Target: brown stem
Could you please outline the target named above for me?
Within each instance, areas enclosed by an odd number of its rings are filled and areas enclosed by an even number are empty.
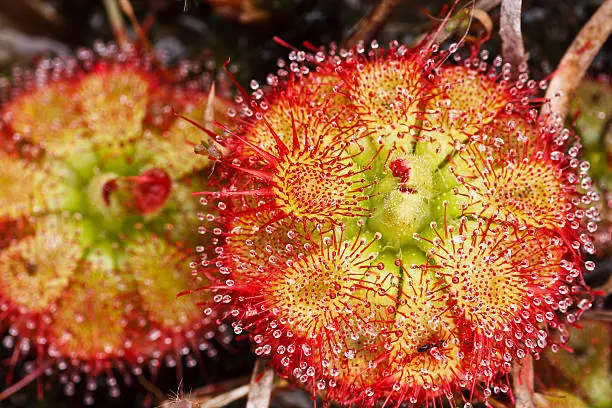
[[[521,29],[521,6],[522,0],[503,0],[501,4],[500,25],[500,34],[502,42],[502,55],[504,60],[517,67],[525,63],[526,59]]]
[[[137,375],[136,378],[140,385],[147,390],[148,394],[149,393],[159,400],[163,399],[165,397],[164,393],[151,382],[146,379],[143,375]]]
[[[521,363],[515,362],[512,368],[512,374],[513,392],[515,399],[515,408],[535,408],[534,395],[533,360],[531,356],[526,356]]]
[[[249,389],[246,407],[249,408],[265,408],[269,407],[272,391],[274,387],[274,372],[270,369],[264,369],[264,371],[260,372],[261,366],[265,364],[263,360],[259,359],[255,363]]]
[[[40,0],[22,0],[14,2],[0,2],[0,13],[7,18],[8,26],[15,27],[21,31],[31,35],[58,38],[65,40],[71,37],[66,25],[66,21],[54,8],[48,7]]]
[[[240,387],[231,390],[225,393],[219,395],[199,405],[199,408],[220,408],[224,407],[233,402],[246,396],[249,394],[250,387],[249,383]]]
[[[476,9],[480,9],[486,11],[488,11],[492,9],[501,3],[502,0],[478,0],[480,1],[476,1],[474,8]]]
[[[371,41],[381,29],[392,12],[395,8],[402,0],[379,0],[378,4],[373,9],[369,14],[365,16],[354,26],[352,34],[344,40],[344,46],[348,48],[355,46],[360,41],[367,43]]]
[[[136,16],[130,0],[118,0],[122,11],[126,14],[138,36],[142,46],[145,48],[150,55],[153,55],[153,49],[148,39],[146,32],[142,28]]]
[[[122,47],[127,44],[127,34],[125,24],[118,5],[116,0],[104,0],[104,4],[108,18],[110,23],[116,40],[118,44]]]
[[[274,387],[274,371],[267,369],[260,373],[261,360],[257,360],[251,377],[250,384],[246,384],[217,395],[211,398],[203,395],[212,389],[211,387],[205,387],[190,394],[187,398],[179,391],[175,397],[169,400],[164,401],[160,406],[162,408],[221,408],[248,395],[246,407],[251,408],[268,408],[271,397],[271,393]],[[232,382],[233,387],[244,380],[240,378],[238,382]],[[214,388],[225,385],[219,384]]]
[[[159,406],[161,408],[182,408],[186,407],[195,408],[221,408],[247,395],[250,387],[248,383],[250,377],[240,377],[223,382],[210,385],[188,392],[186,395],[179,389],[173,397],[162,402]]]
[[[612,322],[612,311],[608,310],[587,310],[582,314],[581,318],[594,321],[605,322]]]
[[[560,62],[547,90],[546,96],[549,100],[548,108],[543,108],[541,113],[555,113],[559,120],[563,121],[569,111],[570,105],[579,84],[595,56],[612,32],[612,0],[606,0],[584,26],[569,47]]]
[[[250,376],[242,376],[240,377],[234,378],[221,382],[205,386],[192,391],[189,394],[193,397],[206,397],[211,398],[211,396],[220,395],[218,394],[231,392],[233,389],[248,385],[250,380]]]

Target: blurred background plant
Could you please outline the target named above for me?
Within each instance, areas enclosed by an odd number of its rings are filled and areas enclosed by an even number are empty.
[[[286,57],[287,51],[272,39],[275,35],[298,47],[305,41],[317,45],[343,41],[359,28],[359,21],[371,12],[378,2],[373,0],[134,0],[132,5],[155,51],[174,64],[186,58],[215,59],[217,70],[228,57],[232,62],[230,69],[243,85],[253,78],[263,81],[267,73],[275,70],[277,59]],[[612,403],[607,384],[610,380],[610,329],[612,301],[609,277],[612,266],[612,214],[610,210],[612,185],[612,88],[609,75],[612,70],[612,44],[609,39],[594,61],[573,105],[568,125],[582,135],[587,157],[591,162],[594,177],[602,191],[601,209],[603,221],[597,236],[597,269],[586,279],[602,291],[593,311],[588,313],[587,331],[574,335],[570,346],[576,350],[573,355],[560,353],[537,362],[535,374],[538,406],[578,406],[610,407]],[[113,31],[103,1],[63,0],[25,0],[0,3],[0,71],[9,76],[14,64],[28,64],[45,56],[72,55],[78,46],[91,46],[95,40],[113,41]],[[222,393],[239,391],[238,396],[245,396],[253,361],[245,346],[231,351],[221,347],[220,354],[206,373],[193,373],[185,381],[184,391],[170,398],[177,389],[175,380],[161,378],[155,389],[152,384],[134,384],[112,405],[130,407],[139,404],[153,392],[159,404],[167,397],[166,406],[197,406],[200,402],[222,407],[226,400],[235,398]],[[545,78],[557,65],[565,50],[583,25],[603,1],[599,0],[583,0],[556,2],[544,0],[524,0],[523,4],[522,29],[532,77],[538,79]],[[424,32],[438,25],[446,0],[403,0],[381,24],[377,37],[382,44],[395,39],[411,44]],[[499,14],[498,1],[476,1],[477,14],[469,26],[465,15],[452,22],[457,31],[479,38],[498,30]],[[35,388],[29,387],[0,404],[12,407],[69,407],[81,405],[81,400],[63,397],[60,390],[49,390],[42,401],[36,399]],[[311,406],[310,397],[279,382],[271,406],[282,407]],[[494,55],[501,52],[499,40],[495,35],[486,47]],[[136,40],[137,34],[128,26],[128,36]],[[188,399],[195,405],[177,405]],[[242,398],[233,406],[245,406]]]

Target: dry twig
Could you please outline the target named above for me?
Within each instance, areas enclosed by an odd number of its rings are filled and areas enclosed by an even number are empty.
[[[500,25],[500,34],[502,42],[502,55],[505,61],[511,63],[514,67],[518,67],[526,62],[526,58],[521,30],[521,6],[522,0],[503,0],[501,4]]]
[[[345,40],[344,45],[348,48],[355,46],[360,41],[367,43],[373,39],[383,26],[395,8],[403,0],[380,0],[370,13],[362,18],[355,26],[351,35]]]
[[[563,121],[569,111],[570,105],[580,82],[594,58],[612,32],[612,0],[605,0],[604,2],[580,31],[564,55],[549,85],[546,96],[551,101],[547,106],[550,111],[557,115],[557,118]],[[544,111],[544,107],[542,113],[549,113]]]
[[[480,9],[485,11],[489,11],[500,4],[502,0],[480,0],[475,2],[475,9]]]
[[[249,408],[267,408],[269,405],[272,391],[274,387],[274,371],[268,368],[260,373],[261,366],[265,363],[260,359],[258,359],[255,364],[250,384],[250,389],[248,393],[248,397],[246,407]]]
[[[600,310],[594,309],[596,310],[588,310],[584,312],[581,316],[582,319],[593,320],[591,321],[607,322],[612,323],[612,311],[608,310]]]
[[[220,408],[246,396],[250,387],[248,383],[249,377],[239,377],[219,383],[208,385],[198,389],[189,392],[187,395],[179,390],[170,398],[162,402],[159,406],[161,408]]]
[[[199,408],[221,408],[231,403],[248,395],[251,387],[249,383],[240,387],[231,390],[206,401],[199,405]]]
[[[144,46],[147,51],[150,55],[154,55],[152,46],[148,39],[147,34],[140,24],[136,16],[130,0],[119,0],[119,4],[122,11],[126,14],[132,25],[137,35],[142,46]]]
[[[15,383],[1,392],[0,393],[0,402],[8,398],[23,388],[28,385],[33,381],[39,378],[49,365],[48,361],[46,364],[41,365],[35,370],[31,372]],[[40,399],[42,397],[42,386],[39,384],[38,394]]]
[[[152,395],[159,400],[164,398],[165,397],[163,391],[161,390],[157,387],[152,382],[148,380],[142,375],[137,375],[136,378],[139,383],[143,388],[147,390],[148,393]]]
[[[119,7],[116,0],[104,0],[104,4],[109,21],[118,44],[123,47],[127,42],[127,33],[124,21]]]
[[[515,362],[512,368],[512,374],[513,392],[515,400],[515,408],[535,408],[534,395],[533,361],[532,357],[529,355],[522,360],[522,364]]]
[[[37,36],[43,36],[46,38],[65,39],[70,38],[70,33],[67,27],[67,23],[66,19],[62,17],[52,5],[42,0],[22,0],[18,1],[0,1],[0,13],[8,18],[9,22],[8,26],[18,28],[21,33]],[[0,27],[6,28],[4,22]]]

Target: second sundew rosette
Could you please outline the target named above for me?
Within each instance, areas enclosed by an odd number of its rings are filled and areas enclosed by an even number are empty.
[[[178,67],[168,67],[143,52],[98,44],[95,51],[81,50],[77,57],[44,61],[31,70],[16,71],[1,107],[0,149],[0,324],[5,332],[1,347],[13,357],[5,373],[8,384],[21,379],[59,379],[64,394],[80,396],[86,405],[93,404],[98,388],[116,398],[122,385],[129,384],[132,373],[154,379],[162,366],[171,367],[181,377],[182,367],[195,367],[202,352],[215,353],[209,341],[219,334],[215,316],[203,313],[204,308],[179,294],[207,282],[189,276],[189,264],[202,246],[198,225],[198,204],[191,191],[202,187],[213,163],[193,149],[203,138],[200,130],[178,114],[205,126],[205,119],[221,119],[230,104],[211,93],[211,77],[194,63],[185,61]]]
[[[462,404],[469,408],[473,399],[487,400],[492,393],[508,393],[508,375],[512,363],[566,341],[566,330],[590,304],[590,295],[581,274],[593,265],[583,262],[581,254],[593,250],[589,233],[598,217],[585,163],[580,160],[570,134],[560,126],[538,119],[536,98],[540,85],[523,74],[511,81],[511,68],[476,51],[450,64],[449,53],[392,44],[386,50],[373,43],[372,49],[331,50],[309,54],[295,50],[275,75],[268,76],[268,93],[252,81],[253,95],[244,102],[240,113],[243,123],[228,141],[229,155],[220,160],[221,189],[201,193],[208,198],[217,258],[206,261],[203,273],[218,275],[215,301],[229,305],[235,333],[249,333],[256,354],[268,358],[277,372],[330,401],[361,406]]]

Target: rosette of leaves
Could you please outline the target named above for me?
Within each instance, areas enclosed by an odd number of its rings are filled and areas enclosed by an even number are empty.
[[[570,131],[550,118],[538,116],[540,84],[484,51],[422,45],[412,48],[393,42],[386,50],[374,42],[368,50],[362,43],[351,49],[292,51],[287,62],[281,62],[278,72],[267,77],[267,90],[254,80],[238,101],[241,109],[228,112],[240,122],[224,143],[229,155],[219,159],[218,187],[202,190],[214,228],[209,228],[216,257],[203,259],[193,270],[205,276],[218,276],[211,286],[216,304],[227,305],[235,334],[248,333],[256,354],[269,359],[271,366],[281,375],[329,401],[366,406],[471,405],[474,400],[513,398],[507,382],[511,365],[568,341],[568,329],[590,305],[592,297],[582,275],[595,266],[581,255],[595,251],[591,237],[599,217],[586,161],[580,160],[580,148]]]
[[[93,403],[93,395],[99,386],[98,375],[104,374],[111,396],[118,396],[120,383],[129,381],[130,374],[150,373],[154,377],[161,365],[179,368],[196,365],[200,350],[215,354],[207,342],[217,334],[213,316],[203,314],[201,307],[176,295],[200,285],[189,276],[190,255],[199,243],[197,207],[190,192],[205,182],[212,161],[194,153],[194,146],[201,142],[201,132],[177,113],[199,124],[222,116],[228,104],[211,93],[212,78],[197,63],[185,62],[171,69],[136,48],[97,44],[95,51],[81,49],[76,58],[43,60],[32,70],[15,69],[11,82],[4,80],[2,91],[4,100],[0,108],[0,319],[5,333],[1,344],[11,360],[5,376],[9,385],[16,380],[59,378],[65,394],[80,393],[86,405]]]

